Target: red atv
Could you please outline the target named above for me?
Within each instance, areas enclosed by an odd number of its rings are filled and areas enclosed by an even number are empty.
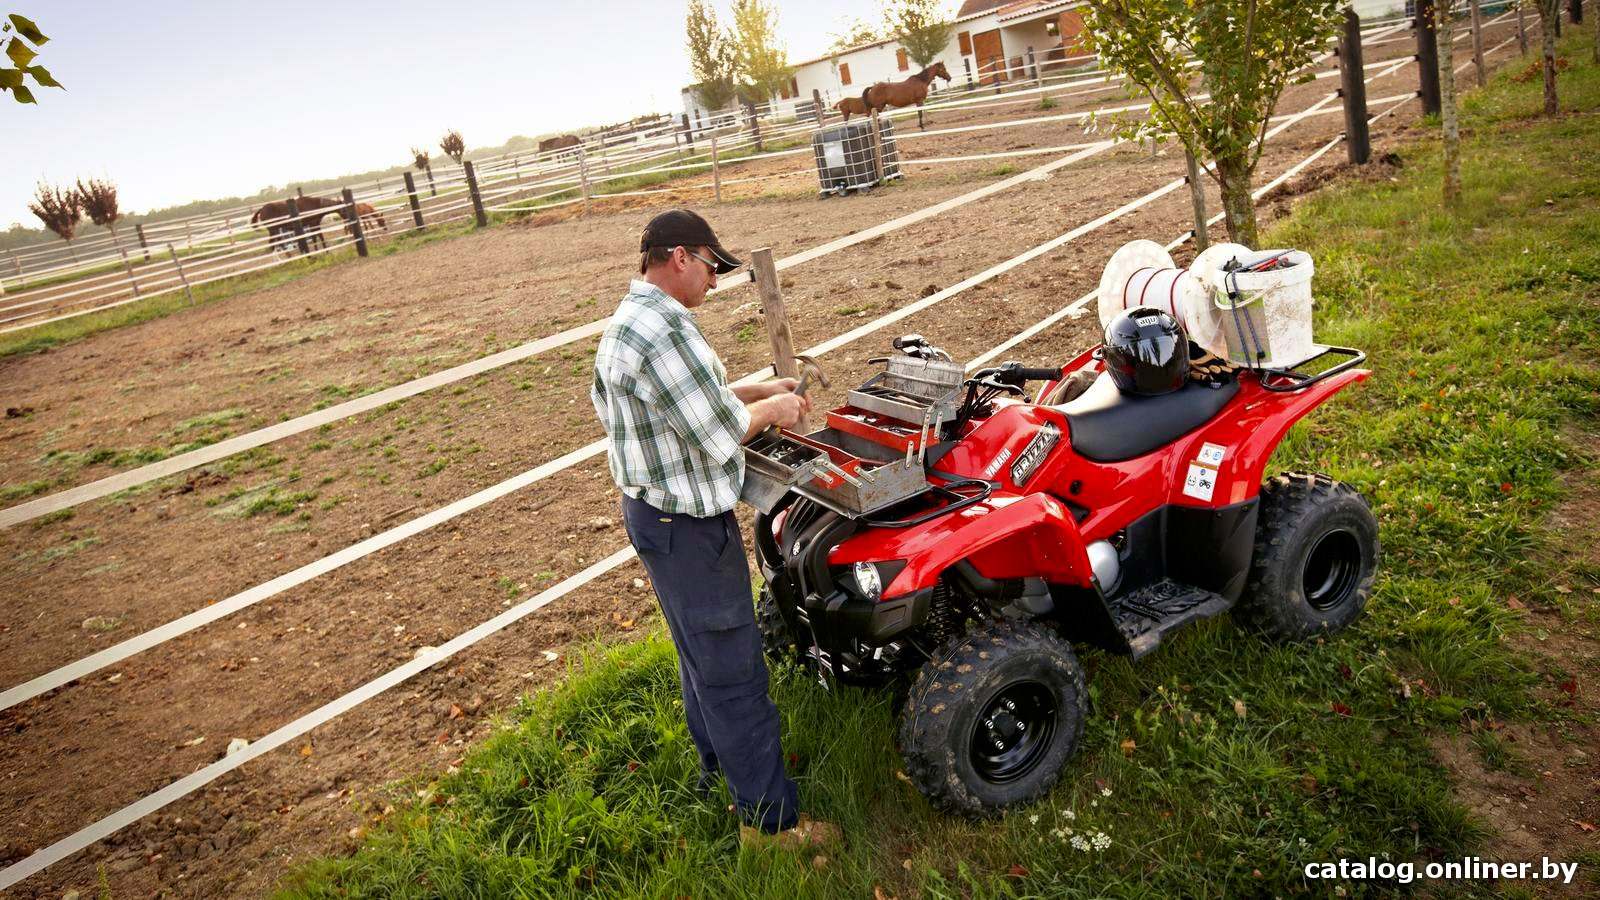
[[[964,368],[913,334],[893,342],[900,353],[828,417],[828,427],[809,435],[771,432],[749,446],[745,500],[758,508],[756,540],[764,585],[757,610],[768,653],[816,667],[825,683],[882,684],[913,674],[901,715],[899,743],[910,779],[935,805],[969,815],[990,815],[1045,794],[1076,747],[1085,715],[1084,675],[1072,645],[1079,641],[1141,658],[1182,625],[1226,611],[1273,639],[1293,641],[1336,632],[1358,617],[1371,593],[1379,550],[1376,519],[1359,492],[1322,474],[1286,474],[1263,480],[1263,468],[1291,425],[1341,389],[1370,375],[1358,350],[1327,348],[1350,358],[1315,375],[1279,370],[1231,370],[1158,396],[1128,396],[1113,383],[1097,347],[1061,370],[1002,365],[965,376]],[[1045,381],[1036,403],[1024,399],[1028,381]],[[1056,402],[1074,384],[1081,395]]]

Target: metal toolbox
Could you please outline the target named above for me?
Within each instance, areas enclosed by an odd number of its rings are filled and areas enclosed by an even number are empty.
[[[859,516],[878,511],[927,490],[921,454],[894,452],[887,447],[830,427],[804,435],[768,430],[745,446],[746,471],[741,500],[765,512],[770,512],[787,491],[794,491],[844,515]]]

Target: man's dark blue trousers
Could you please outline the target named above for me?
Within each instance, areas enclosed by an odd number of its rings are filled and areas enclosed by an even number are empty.
[[[683,702],[689,731],[699,755],[703,776],[724,774],[743,822],[771,833],[794,826],[798,815],[797,786],[784,775],[778,711],[768,695],[768,673],[755,620],[748,562],[734,512],[704,518],[661,511],[644,502],[624,495],[621,505],[627,533],[649,575],[678,653]]]

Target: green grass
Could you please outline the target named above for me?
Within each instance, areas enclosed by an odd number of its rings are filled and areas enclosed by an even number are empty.
[[[1269,241],[1310,251],[1317,263],[1318,339],[1366,348],[1376,377],[1339,397],[1290,433],[1272,467],[1323,470],[1364,490],[1379,514],[1385,553],[1376,594],[1363,621],[1342,637],[1306,646],[1274,647],[1222,620],[1199,624],[1136,666],[1123,657],[1087,651],[1091,715],[1077,754],[1050,797],[989,823],[938,816],[898,775],[891,694],[843,688],[829,695],[793,669],[773,673],[785,747],[807,808],[844,826],[850,845],[818,867],[808,858],[740,853],[725,796],[701,802],[692,791],[695,763],[681,715],[674,652],[659,629],[638,642],[592,645],[558,686],[523,701],[461,766],[389,815],[373,814],[371,834],[351,856],[313,862],[286,881],[287,897],[424,896],[873,897],[875,887],[899,897],[1146,896],[1222,897],[1320,894],[1333,888],[1302,880],[1304,862],[1373,855],[1401,862],[1482,852],[1488,834],[1454,798],[1429,742],[1487,719],[1549,720],[1572,714],[1538,700],[1536,666],[1507,637],[1522,626],[1506,599],[1561,606],[1555,584],[1600,585],[1600,572],[1564,557],[1544,518],[1561,499],[1563,469],[1595,464],[1569,436],[1600,425],[1600,173],[1591,163],[1600,138],[1600,72],[1587,62],[1588,31],[1567,40],[1574,67],[1562,76],[1563,103],[1587,112],[1551,122],[1537,118],[1539,85],[1499,81],[1467,103],[1466,200],[1453,215],[1438,209],[1438,155],[1429,144],[1405,149],[1397,180],[1340,185],[1300,205]],[[1476,742],[1490,766],[1516,768],[1518,760],[1493,736]],[[1342,883],[1351,895],[1385,893],[1390,885]]]

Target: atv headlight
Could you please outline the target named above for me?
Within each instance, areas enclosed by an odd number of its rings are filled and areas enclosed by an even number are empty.
[[[857,588],[863,597],[869,601],[876,602],[881,597],[883,584],[876,566],[868,562],[855,562],[853,566],[853,575]]]

